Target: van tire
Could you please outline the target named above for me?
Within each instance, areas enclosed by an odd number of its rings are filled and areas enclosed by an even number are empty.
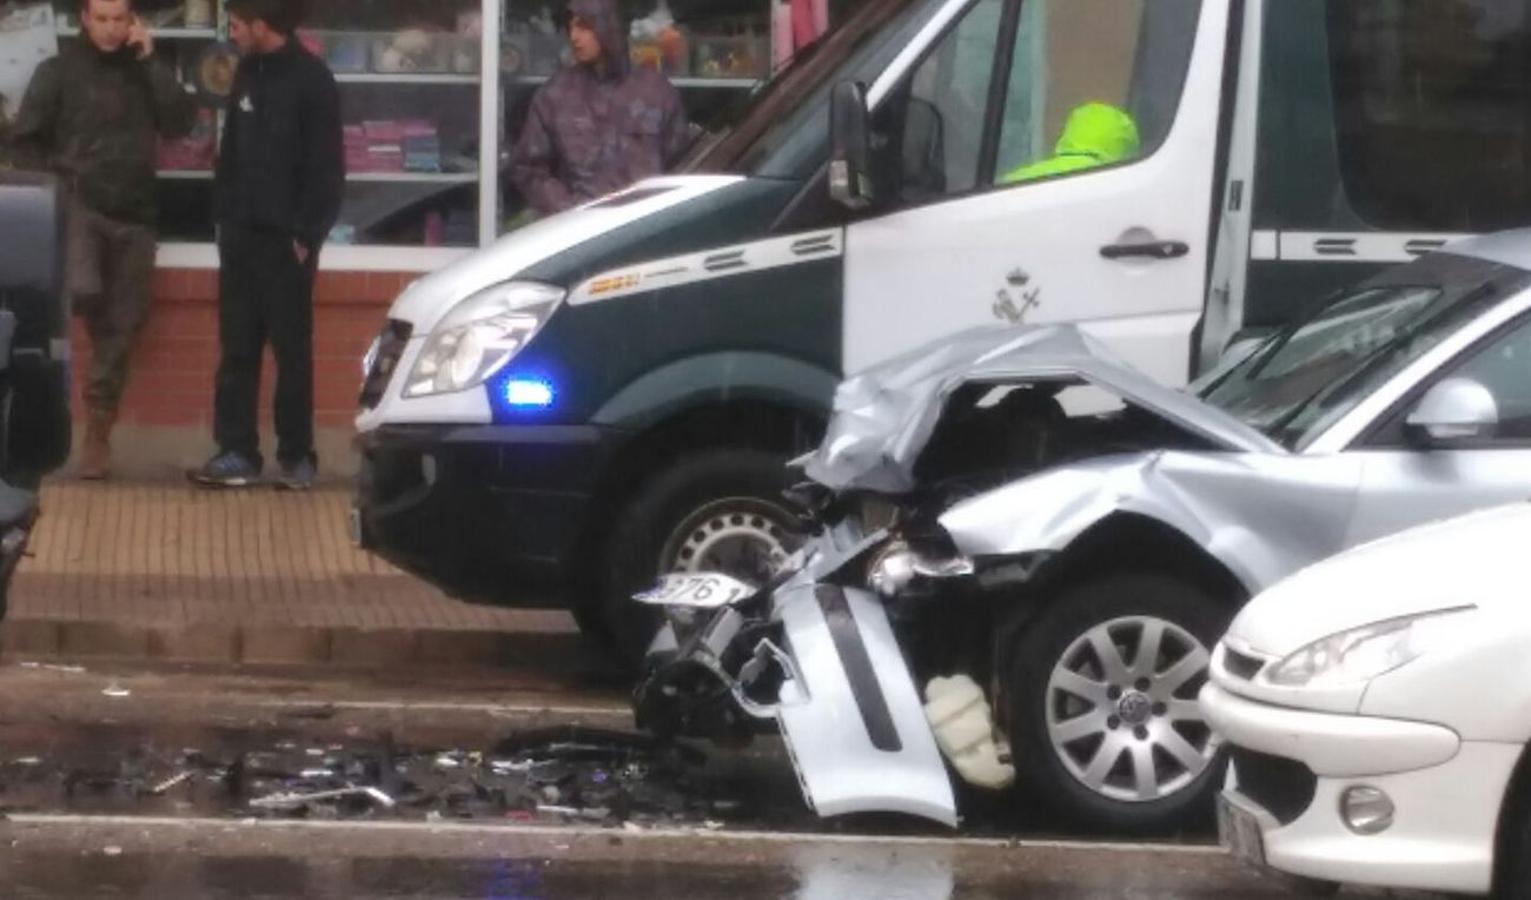
[[[1186,707],[1165,701],[1192,699],[1205,679],[1204,670],[1173,689],[1178,663],[1198,651],[1208,655],[1228,624],[1232,608],[1193,583],[1155,573],[1109,575],[1066,588],[1020,635],[1004,659],[1004,691],[1014,761],[1020,784],[1059,813],[1080,824],[1121,833],[1153,833],[1193,824],[1188,818],[1209,816],[1226,761],[1205,723],[1179,719]],[[1166,630],[1152,681],[1137,671],[1137,646],[1153,623]],[[1163,797],[1143,801],[1130,796],[1140,782],[1132,766],[1141,747],[1148,746],[1155,791],[1167,791]],[[1068,672],[1083,673],[1088,681],[1110,686],[1093,705],[1060,688]],[[1117,646],[1128,673],[1114,678],[1102,674],[1091,636]],[[1110,741],[1122,747],[1112,758],[1117,763],[1099,788],[1085,784],[1089,764],[1100,760]],[[1199,772],[1174,760],[1165,747],[1177,736],[1201,755]],[[1081,737],[1052,728],[1075,720],[1076,715],[1091,733]]]
[[[606,547],[607,572],[600,593],[604,637],[622,665],[636,672],[660,623],[659,611],[633,602],[632,595],[656,584],[664,557],[675,568],[685,568],[679,555],[698,549],[685,541],[682,530],[689,532],[708,521],[737,520],[742,534],[764,528],[782,545],[794,542],[796,520],[782,496],[789,483],[785,458],[765,451],[745,448],[718,448],[689,454],[651,476],[618,514]],[[739,578],[748,573],[724,571]],[[690,565],[703,563],[693,554]]]

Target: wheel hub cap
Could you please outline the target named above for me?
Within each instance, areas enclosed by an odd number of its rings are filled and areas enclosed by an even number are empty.
[[[756,502],[727,500],[712,504],[692,515],[668,541],[660,565],[661,571],[702,572],[719,572],[756,585],[766,583],[790,556],[790,536],[778,520],[779,513]]]
[[[1094,793],[1126,803],[1162,800],[1188,787],[1208,768],[1217,751],[1216,741],[1196,700],[1211,655],[1197,638],[1171,621],[1151,616],[1132,616],[1111,620],[1091,628],[1072,643],[1055,664],[1046,688],[1046,723],[1053,750],[1068,773]]]
[[[1118,715],[1123,722],[1130,726],[1142,725],[1148,721],[1152,714],[1153,701],[1145,694],[1134,690],[1124,694],[1118,704]]]

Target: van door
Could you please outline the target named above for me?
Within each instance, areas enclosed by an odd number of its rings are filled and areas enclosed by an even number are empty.
[[[879,213],[847,228],[844,360],[848,373],[946,333],[987,322],[1078,322],[1157,378],[1182,384],[1188,376],[1191,332],[1201,314],[1206,285],[1229,3],[1225,0],[976,0],[912,66],[892,70],[871,91],[874,133],[883,144]]]

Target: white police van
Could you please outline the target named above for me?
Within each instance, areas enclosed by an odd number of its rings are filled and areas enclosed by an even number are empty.
[[[646,639],[626,598],[664,569],[717,569],[760,579],[789,547],[783,461],[814,444],[840,376],[932,338],[979,323],[1076,321],[1156,377],[1181,383],[1243,330],[1276,326],[1299,314],[1298,305],[1457,236],[1531,221],[1531,56],[1526,1],[1347,2],[1323,0],[866,0],[835,31],[752,97],[739,116],[702,138],[679,172],[530,226],[417,282],[398,298],[369,361],[357,424],[365,457],[356,510],[363,544],[455,595],[476,602],[570,606],[583,627],[635,655]],[[1072,111],[1092,102],[1121,112],[1133,133],[1125,151],[1015,174],[1051,158]]]

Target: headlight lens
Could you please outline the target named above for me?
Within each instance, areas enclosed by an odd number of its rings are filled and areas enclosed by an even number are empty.
[[[563,289],[546,285],[524,282],[507,282],[483,290],[458,303],[432,332],[415,363],[403,393],[406,398],[458,391],[481,384],[500,369],[535,336],[565,296]]]
[[[974,564],[970,558],[956,554],[943,558],[933,558],[921,555],[902,540],[894,540],[875,556],[868,567],[867,583],[869,588],[882,597],[891,598],[901,593],[917,579],[943,579],[967,577],[974,574]]]
[[[1460,607],[1379,622],[1335,634],[1306,645],[1282,660],[1266,675],[1271,684],[1286,687],[1337,687],[1363,683],[1409,663],[1426,653],[1454,623],[1452,617],[1473,607]]]

